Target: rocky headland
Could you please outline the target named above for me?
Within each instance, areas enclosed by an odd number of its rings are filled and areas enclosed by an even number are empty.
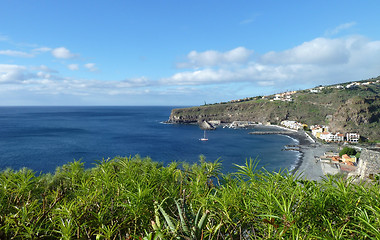
[[[380,77],[360,81],[327,86],[320,86],[310,89],[266,96],[260,96],[227,102],[180,109],[173,109],[169,118],[169,122],[174,123],[200,123],[204,121],[219,121],[223,123],[230,123],[234,121],[248,121],[260,124],[278,124],[284,120],[293,120],[304,123],[310,126],[315,124],[328,125],[332,131],[347,132],[357,132],[366,140],[373,141],[380,140]]]

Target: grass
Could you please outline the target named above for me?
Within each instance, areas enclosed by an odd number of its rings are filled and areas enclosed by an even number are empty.
[[[236,166],[236,172],[226,175],[220,173],[221,166],[220,162],[206,162],[202,157],[197,164],[174,163],[164,166],[147,158],[135,157],[100,160],[93,169],[84,169],[83,162],[75,161],[57,168],[55,173],[38,175],[30,169],[13,170],[7,169],[0,173],[0,239],[380,239],[380,185],[373,183],[356,183],[336,177],[328,177],[322,182],[307,181],[286,171],[278,172],[269,172],[264,169],[257,169],[257,161],[249,160],[242,166]]]

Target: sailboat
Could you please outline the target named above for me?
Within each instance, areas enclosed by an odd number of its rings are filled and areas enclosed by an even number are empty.
[[[208,141],[208,138],[206,138],[206,130],[204,130],[204,134],[203,138],[199,139],[202,141]]]

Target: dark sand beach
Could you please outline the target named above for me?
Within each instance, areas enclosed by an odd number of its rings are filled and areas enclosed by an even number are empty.
[[[271,126],[270,128],[277,130],[275,131],[281,130],[282,134],[293,138],[298,140],[300,148],[300,158],[297,163],[295,167],[292,171],[296,174],[305,179],[312,180],[320,181],[325,175],[324,173],[328,172],[335,173],[333,169],[326,169],[326,166],[318,161],[316,161],[315,156],[322,156],[325,152],[330,151],[336,150],[336,146],[334,145],[323,144],[316,142],[309,136],[303,131],[298,131],[289,129],[279,126]]]

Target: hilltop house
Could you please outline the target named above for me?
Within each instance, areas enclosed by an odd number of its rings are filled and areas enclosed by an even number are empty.
[[[360,86],[362,84],[359,82],[354,82],[352,83],[351,83],[347,85],[346,84],[346,88],[349,88],[347,89],[352,88],[353,88],[357,86]]]
[[[308,90],[312,93],[318,93],[322,91],[320,90],[322,90],[326,87],[321,86],[317,86],[319,87],[316,87]]]
[[[276,101],[286,101],[290,102],[293,101],[292,97],[290,97],[298,91],[288,91],[290,92],[278,93],[280,94],[275,94],[275,97],[271,100]]]

